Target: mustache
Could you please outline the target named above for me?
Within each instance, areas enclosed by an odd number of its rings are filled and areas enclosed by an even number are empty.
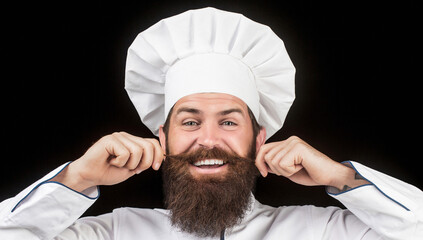
[[[199,148],[193,151],[189,151],[183,152],[179,154],[165,154],[165,157],[171,159],[188,162],[188,163],[192,164],[197,161],[201,160],[210,159],[215,159],[222,160],[226,163],[232,163],[236,162],[241,161],[252,163],[256,160],[248,157],[243,157],[236,153],[232,151],[228,151],[215,147],[213,148]]]

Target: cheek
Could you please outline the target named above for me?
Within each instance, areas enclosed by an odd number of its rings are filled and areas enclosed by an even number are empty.
[[[173,154],[178,154],[186,151],[192,144],[194,140],[192,136],[183,132],[173,131],[169,131],[169,134],[167,144],[167,149],[168,153]]]
[[[252,135],[251,133],[251,137],[248,133],[245,132],[242,132],[238,133],[232,133],[228,134],[223,138],[226,145],[233,151],[239,155],[243,157],[247,157],[250,151]]]

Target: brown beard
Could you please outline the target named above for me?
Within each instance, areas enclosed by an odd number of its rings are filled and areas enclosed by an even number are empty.
[[[218,148],[208,149],[201,148],[194,152],[175,155],[167,155],[166,160],[162,165],[165,201],[166,207],[170,210],[172,225],[177,227],[186,232],[195,234],[200,237],[206,237],[219,236],[223,230],[230,228],[237,224],[243,219],[244,215],[250,204],[250,195],[253,190],[257,176],[258,178],[259,173],[254,163],[255,152],[253,147],[247,159],[233,153],[229,153]],[[204,176],[200,178],[194,178],[190,172],[189,168],[194,162],[203,159],[222,159],[228,166],[228,170],[226,174],[222,175],[216,175]]]

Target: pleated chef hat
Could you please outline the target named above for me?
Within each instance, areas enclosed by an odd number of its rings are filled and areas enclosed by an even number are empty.
[[[244,101],[251,110],[260,125],[266,128],[268,138],[281,128],[295,97],[294,84],[295,69],[287,53],[283,42],[269,27],[253,21],[240,14],[224,11],[213,8],[205,8],[196,10],[190,10],[172,17],[164,19],[139,34],[129,48],[127,57],[125,83],[125,88],[144,124],[157,136],[159,131],[159,126],[164,123],[170,110],[177,101],[185,96],[196,93],[225,93],[235,96]]]

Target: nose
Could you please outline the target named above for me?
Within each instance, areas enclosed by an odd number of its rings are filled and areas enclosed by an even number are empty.
[[[221,139],[218,126],[211,124],[207,123],[203,123],[201,128],[199,132],[199,135],[197,139],[197,144],[201,147],[207,148],[212,149],[210,148],[218,147]]]

